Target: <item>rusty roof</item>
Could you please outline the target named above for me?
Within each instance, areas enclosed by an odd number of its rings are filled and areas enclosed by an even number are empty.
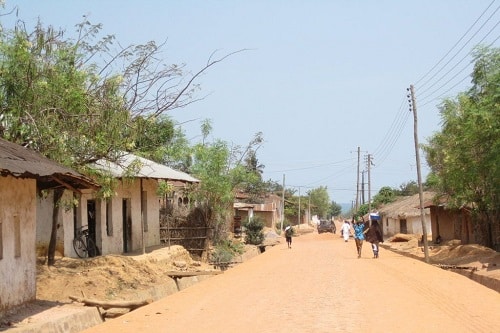
[[[18,178],[29,178],[36,179],[40,189],[54,188],[63,186],[72,190],[78,190],[88,188],[98,188],[99,186],[91,179],[75,171],[47,158],[39,153],[19,145],[0,138],[0,176],[10,176]]]
[[[166,179],[168,180],[179,181],[186,183],[198,183],[201,181],[188,174],[169,167],[141,157],[130,153],[123,153],[123,155],[115,162],[100,160],[95,163],[94,167],[109,173],[115,177],[122,178],[126,173],[126,168],[133,165],[133,163],[137,163],[138,168],[133,176],[139,178]]]

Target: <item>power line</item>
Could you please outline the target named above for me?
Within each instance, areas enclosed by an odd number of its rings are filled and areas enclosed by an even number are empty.
[[[429,100],[428,99],[445,87],[460,74],[463,72],[475,62],[472,60],[452,77],[437,89],[421,98],[421,101],[425,102],[421,105],[424,106],[437,99],[443,96],[459,85],[468,78],[470,77],[470,72],[458,82],[444,92],[437,96]],[[492,46],[500,37],[499,34],[493,42],[488,45],[488,47]],[[480,41],[482,41],[491,33],[493,29],[492,28],[484,38]],[[472,53],[472,51],[465,56],[462,60],[464,59]],[[499,21],[495,26],[496,28],[500,23]]]
[[[403,110],[406,103],[406,96],[404,96],[403,100],[393,121],[386,134],[381,142],[374,151],[373,155],[377,157],[379,167],[386,159],[392,151],[395,145],[398,141],[404,129],[409,118],[409,113]]]
[[[461,63],[469,56],[471,55],[473,51],[470,51],[458,62],[449,70],[442,76],[430,86],[425,89],[422,91],[420,91],[420,94],[423,94],[429,90],[433,87],[443,79],[450,73]],[[491,33],[500,23],[500,21],[496,23],[494,27],[489,30],[488,33],[477,43],[479,44],[487,38]],[[472,59],[464,68],[455,75],[455,77],[462,72],[467,68],[473,63]],[[451,81],[452,80],[448,80],[445,84],[440,87],[430,94],[429,95],[433,94],[440,89],[444,87],[447,83]]]
[[[349,158],[344,160],[326,163],[324,164],[319,164],[311,166],[304,167],[298,168],[284,169],[272,171],[266,171],[266,173],[277,173],[277,172],[281,173],[285,172],[298,171],[311,169],[323,167],[328,166],[336,165],[351,161],[351,163],[354,159],[353,158]]]
[[[432,67],[424,76],[417,80],[416,84],[420,83],[423,79],[429,75],[451,52],[465,37],[479,21],[493,4],[497,0],[493,0],[488,6],[465,33],[460,38],[450,50],[439,60],[437,64]],[[479,28],[467,41],[454,55],[453,57],[432,76],[423,83],[420,87],[423,88],[451,62],[469,43],[491,19],[496,12],[500,9],[499,5],[492,14],[488,18]]]

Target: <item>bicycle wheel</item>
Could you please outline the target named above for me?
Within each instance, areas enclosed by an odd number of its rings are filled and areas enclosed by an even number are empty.
[[[76,238],[74,239],[73,240],[73,245],[75,252],[76,253],[78,257],[83,258],[87,257],[87,249],[84,242],[81,238]]]
[[[87,251],[88,257],[93,257],[97,256],[98,252],[97,248],[94,241],[90,238],[87,238]]]

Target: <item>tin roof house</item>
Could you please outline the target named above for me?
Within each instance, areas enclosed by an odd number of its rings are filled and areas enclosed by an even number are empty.
[[[124,152],[115,162],[100,160],[93,167],[113,177],[116,182],[113,195],[106,199],[99,198],[93,190],[83,191],[78,199],[79,203],[77,207],[72,210],[61,212],[60,220],[61,230],[69,230],[68,235],[60,245],[62,254],[66,256],[78,257],[72,245],[72,240],[75,236],[77,229],[83,226],[88,229],[89,234],[96,245],[100,255],[129,253],[142,250],[148,247],[160,245],[160,236],[159,215],[161,200],[156,192],[160,181],[167,181],[178,189],[182,189],[183,185],[198,183],[197,179],[187,174],[138,156]],[[49,227],[45,221],[52,208],[52,202],[49,198],[39,202],[43,213],[39,218],[40,223],[45,229]],[[44,230],[40,230],[39,235],[44,235]],[[182,190],[176,191],[182,194]],[[46,244],[46,238],[42,244]]]

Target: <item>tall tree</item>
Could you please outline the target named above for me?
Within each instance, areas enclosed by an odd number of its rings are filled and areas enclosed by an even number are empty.
[[[192,194],[196,200],[202,204],[203,211],[207,225],[215,228],[215,242],[224,239],[227,231],[226,217],[232,206],[233,202],[233,185],[228,170],[230,151],[226,143],[220,140],[218,140],[210,144],[197,144],[194,148],[194,159],[191,168],[192,173],[201,181],[199,186]]]
[[[340,204],[336,203],[335,201],[331,201],[330,205],[329,210],[328,212],[331,217],[339,216],[342,212],[342,208]]]
[[[393,188],[386,186],[382,187],[376,195],[374,195],[373,200],[373,206],[376,207],[380,206],[382,204],[386,204],[392,202],[396,199],[396,192]]]
[[[331,205],[328,193],[326,186],[321,186],[311,190],[307,193],[309,197],[311,204],[311,210],[312,214],[315,214],[322,218],[326,217],[329,211]]]
[[[492,228],[499,225],[500,216],[500,149],[500,49],[479,47],[475,53],[475,63],[472,75],[472,87],[469,91],[459,94],[456,98],[444,100],[440,107],[442,122],[442,130],[430,138],[428,144],[423,147],[426,154],[427,161],[433,173],[437,176],[439,188],[441,192],[449,195],[449,206],[454,207],[471,206],[475,225],[477,241],[487,246],[493,247]]]
[[[90,164],[101,159],[115,161],[124,152],[140,152],[156,158],[163,152],[163,145],[176,136],[169,120],[162,117],[170,110],[183,107],[197,100],[195,93],[199,88],[196,84],[196,79],[207,70],[230,55],[209,59],[205,66],[193,74],[185,71],[184,65],[164,65],[161,55],[161,46],[152,41],[142,45],[132,45],[114,52],[112,48],[114,36],[99,37],[101,25],[94,25],[85,19],[77,28],[76,39],[64,38],[64,32],[37,24],[33,32],[28,32],[21,21],[11,31],[2,26],[0,37],[0,136],[14,142],[29,146],[54,160],[85,173],[93,174]],[[98,181],[103,185],[102,196],[111,196],[113,183],[108,177],[99,177]]]

